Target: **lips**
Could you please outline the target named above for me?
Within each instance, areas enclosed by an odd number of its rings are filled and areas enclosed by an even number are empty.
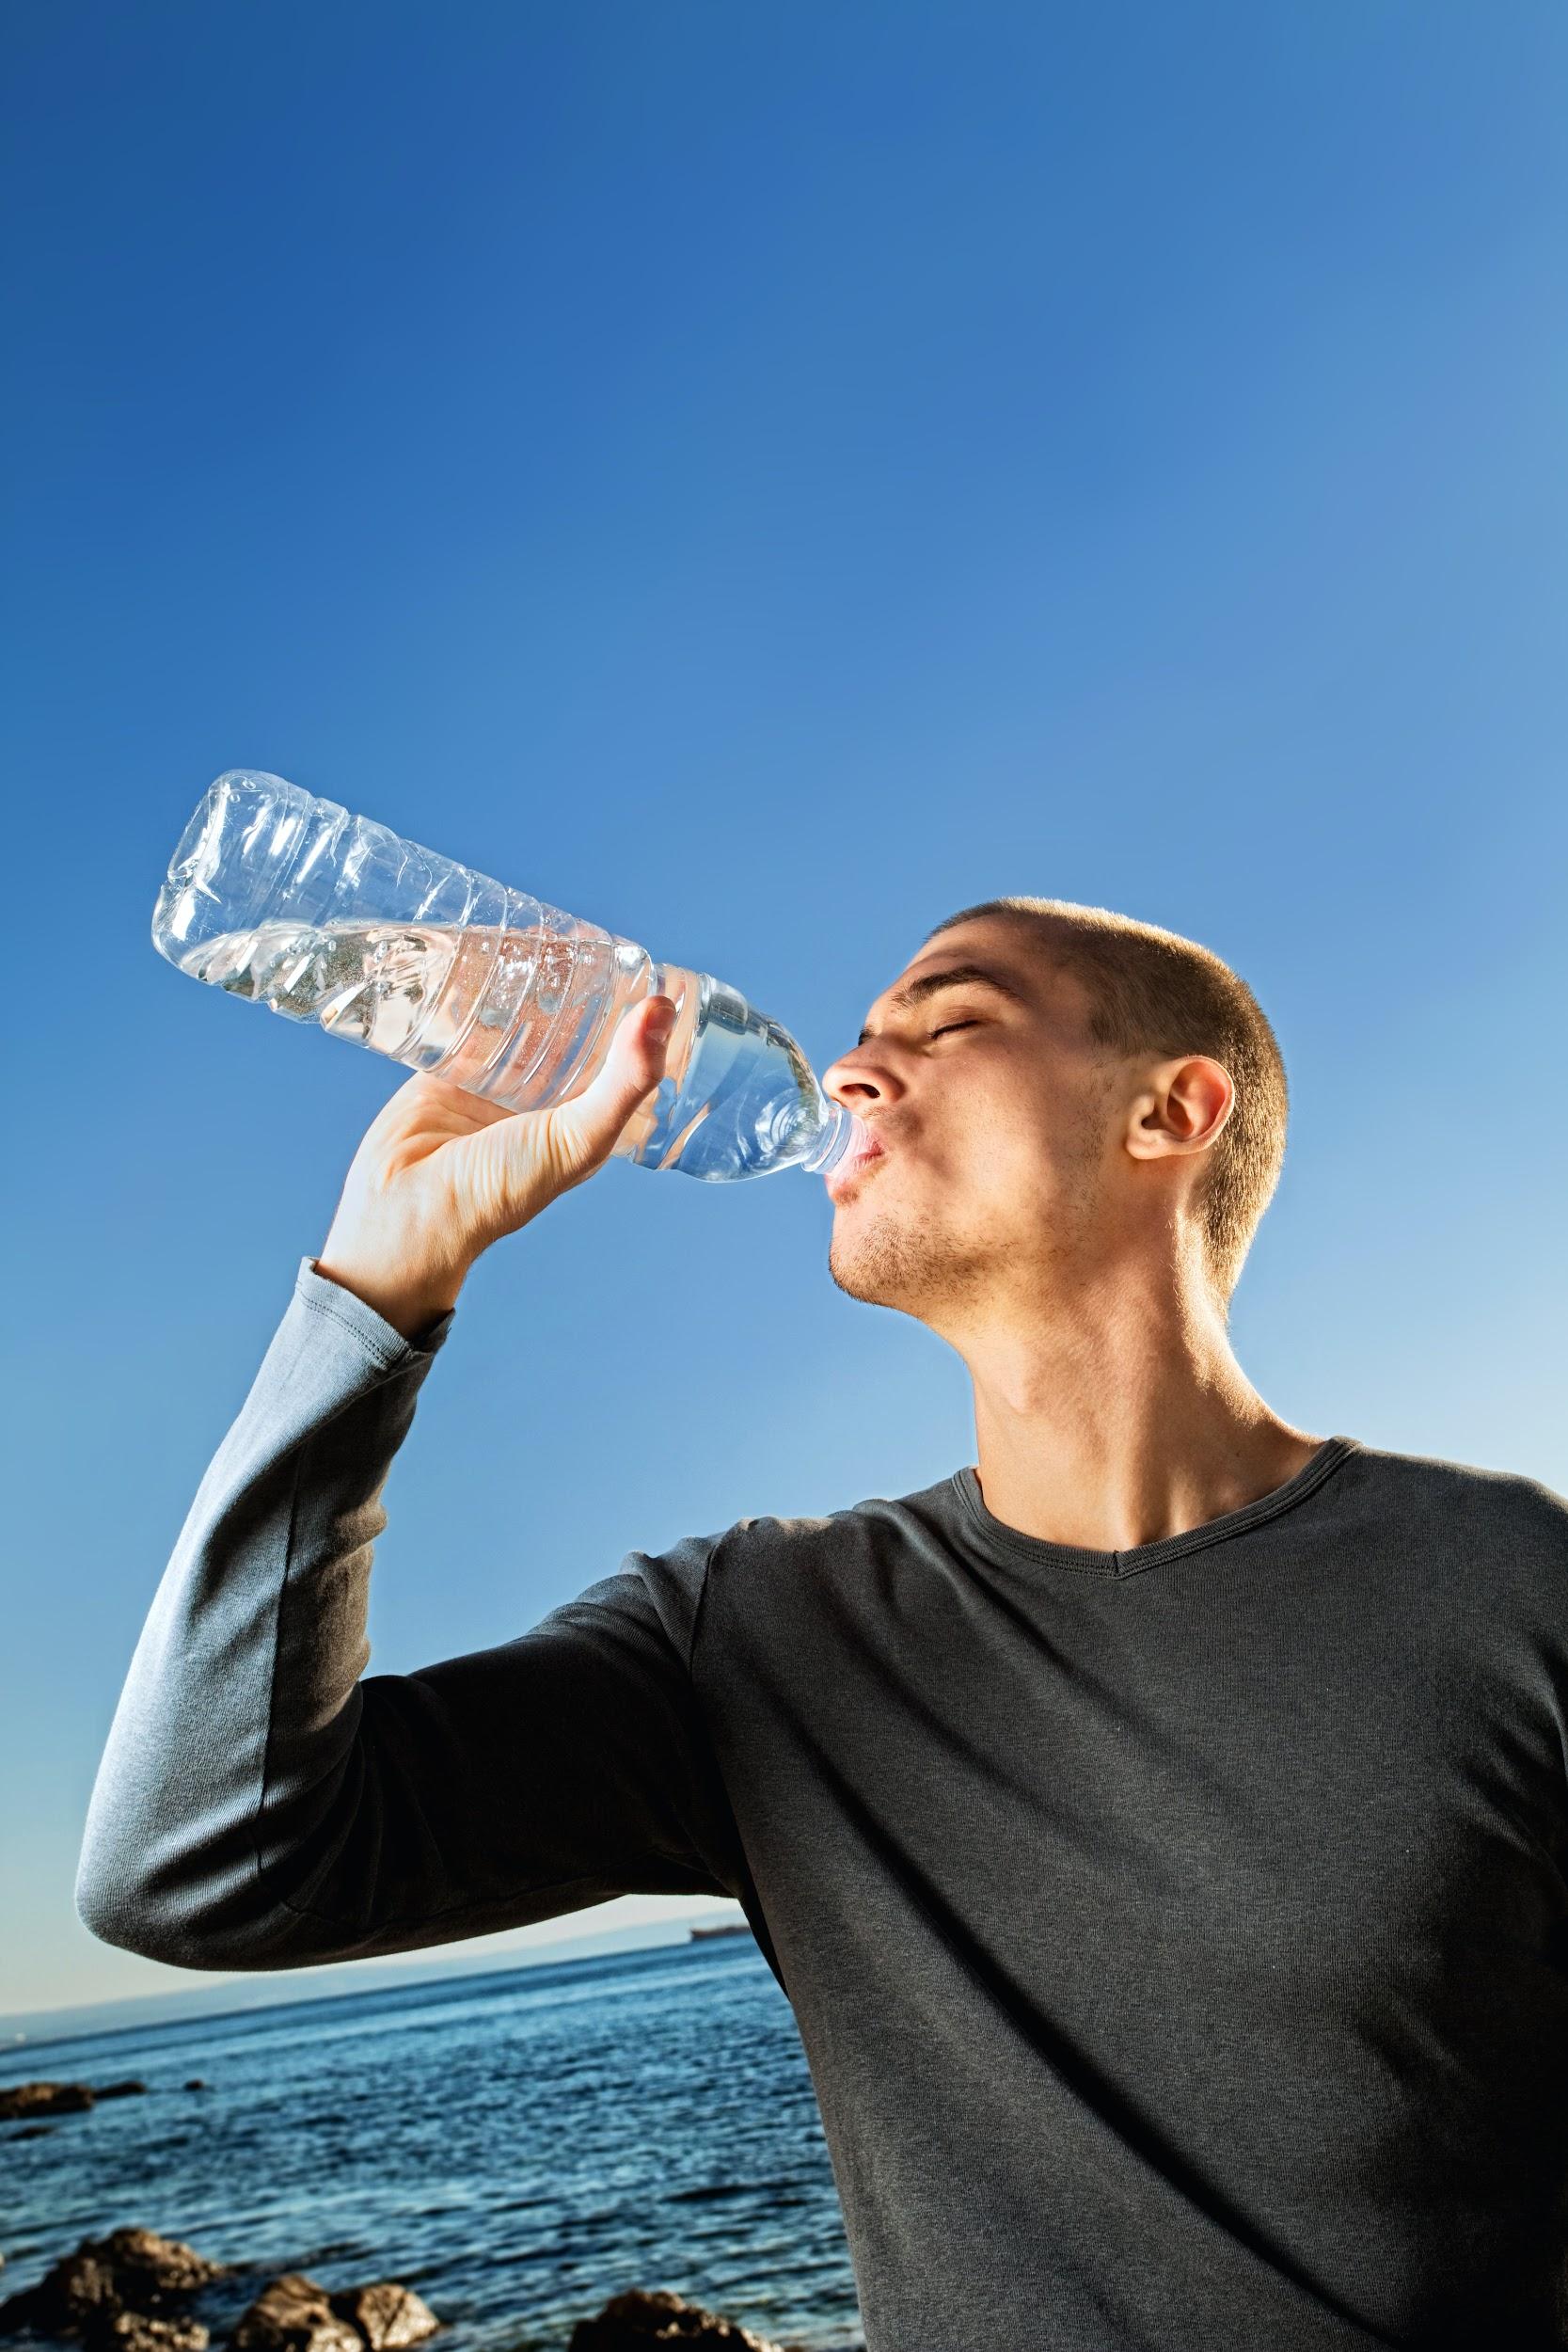
[[[830,1194],[834,1194],[839,1188],[884,1155],[883,1146],[867,1131],[863,1141],[827,1175],[825,1182]]]

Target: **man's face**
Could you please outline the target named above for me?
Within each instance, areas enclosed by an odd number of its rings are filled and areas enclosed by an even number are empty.
[[[1111,1251],[1118,1073],[1086,1037],[1088,1000],[1079,982],[1053,966],[1023,926],[991,915],[943,931],[927,945],[868,1014],[866,1037],[824,1073],[825,1091],[850,1108],[883,1148],[882,1156],[826,1179],[835,1208],[828,1267],[835,1284],[856,1299],[900,1308],[950,1338],[973,1329],[976,1315],[1022,1305],[1036,1313]],[[938,990],[927,984],[962,970],[990,973],[1010,995],[974,977]]]

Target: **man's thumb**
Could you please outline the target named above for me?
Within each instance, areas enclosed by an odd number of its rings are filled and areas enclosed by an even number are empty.
[[[657,995],[632,1007],[621,1017],[608,1054],[591,1085],[579,1095],[554,1107],[550,1115],[557,1148],[574,1167],[585,1168],[609,1156],[631,1116],[663,1075],[664,1052],[677,1014],[673,998]]]

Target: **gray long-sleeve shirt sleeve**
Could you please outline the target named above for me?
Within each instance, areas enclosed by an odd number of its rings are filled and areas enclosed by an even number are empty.
[[[79,1916],[102,1940],[190,1968],[271,1969],[411,1949],[555,1916],[632,1891],[731,1895],[739,1880],[735,1831],[690,1684],[690,1651],[715,1536],[684,1538],[661,1555],[637,1553],[515,1641],[403,1675],[364,1676],[372,1547],[387,1523],[380,1492],[452,1317],[446,1314],[413,1345],[365,1303],[301,1260],[292,1297],[245,1400],[201,1481],[135,1648],[91,1795],[75,1889]]]

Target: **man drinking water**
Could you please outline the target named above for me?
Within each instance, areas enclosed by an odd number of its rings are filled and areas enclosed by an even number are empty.
[[[95,1786],[77,1885],[82,1917],[104,1940],[193,1969],[279,1968],[433,1947],[645,1891],[738,1898],[800,2025],[843,2207],[870,2352],[1346,2352],[1368,2346],[1558,2346],[1568,2187],[1568,1502],[1535,1480],[1300,1432],[1269,1409],[1230,1350],[1227,1305],[1284,1157],[1287,1086],[1274,1032],[1243,982],[1195,942],[1101,910],[1022,898],[986,902],[938,927],[823,1080],[879,1147],[833,1171],[830,1274],[846,1294],[913,1315],[960,1354],[974,1383],[977,1461],[900,1499],[870,1498],[820,1518],[758,1518],[640,1552],[516,1639],[405,1675],[365,1676],[367,1594],[383,1485],[477,1258],[597,1169],[662,1071],[657,998],[628,1014],[594,1083],[573,1103],[514,1115],[421,1074],[393,1094],[358,1148],[321,1257],[306,1261],[251,1391],[203,1479],[137,1645]]]

